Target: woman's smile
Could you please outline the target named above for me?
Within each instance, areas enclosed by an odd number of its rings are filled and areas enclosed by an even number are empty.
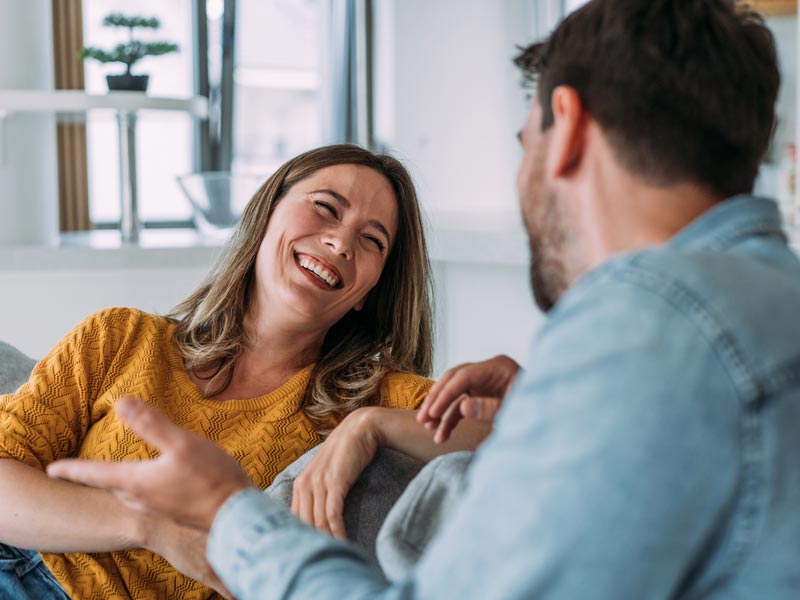
[[[303,274],[314,284],[322,289],[329,291],[340,289],[343,287],[343,280],[341,275],[336,267],[320,258],[309,254],[301,253],[294,253],[295,263]]]

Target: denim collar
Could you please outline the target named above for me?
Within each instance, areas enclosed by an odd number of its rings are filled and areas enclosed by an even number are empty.
[[[728,249],[744,238],[755,236],[777,236],[786,241],[780,214],[774,201],[765,198],[748,195],[738,195],[722,201],[701,215],[680,231],[668,242],[668,246],[677,249],[691,249],[724,250]]]

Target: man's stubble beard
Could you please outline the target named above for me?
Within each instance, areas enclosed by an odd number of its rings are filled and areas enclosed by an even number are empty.
[[[568,233],[564,216],[559,208],[558,198],[555,190],[544,187],[540,191],[539,204],[524,218],[529,239],[530,255],[530,282],[535,302],[540,309],[546,313],[552,309],[567,287],[567,276],[564,258],[568,237]]]

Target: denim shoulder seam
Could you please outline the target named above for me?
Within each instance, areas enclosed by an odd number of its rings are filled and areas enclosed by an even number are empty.
[[[764,424],[759,403],[766,391],[763,381],[753,373],[732,335],[725,330],[714,310],[687,286],[675,279],[663,280],[634,259],[627,266],[616,271],[614,277],[656,294],[682,314],[706,337],[710,346],[724,364],[740,396],[742,413],[739,431],[741,464],[733,513],[730,519],[729,534],[720,551],[724,560],[720,568],[719,582],[734,578],[748,557],[758,535],[758,530],[763,521],[768,500],[765,482],[767,478],[765,466],[766,458]]]
[[[643,255],[638,255],[625,265],[615,271],[613,277],[655,294],[682,314],[701,332],[727,369],[735,386],[744,404],[757,401],[762,395],[760,379],[750,366],[734,337],[728,332],[713,308],[701,298],[689,287],[674,279],[665,279],[640,264]]]
[[[751,219],[744,227],[740,225],[736,229],[723,230],[716,234],[708,235],[704,240],[704,248],[708,250],[725,250],[737,242],[751,238],[755,236],[772,235],[777,233],[785,239],[785,235],[780,229],[776,229],[773,219],[765,217]]]
[[[769,375],[763,381],[763,386],[765,394],[775,393],[793,384],[800,384],[800,357],[797,357],[783,363],[771,371]]]

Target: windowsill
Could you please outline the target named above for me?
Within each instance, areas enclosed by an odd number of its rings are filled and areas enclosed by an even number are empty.
[[[203,238],[196,231],[187,229],[155,229],[142,231],[140,241],[137,245],[122,244],[119,231],[107,230],[62,234],[57,244],[46,246],[12,246],[0,247],[0,271],[35,271],[68,269],[139,268],[164,267],[193,267],[209,265],[221,246],[221,242]]]
[[[67,269],[170,268],[209,267],[225,240],[207,238],[190,229],[154,229],[142,231],[139,245],[121,244],[119,231],[110,230],[63,234],[58,244],[49,246],[0,246],[0,272],[17,271],[43,271]],[[511,266],[527,266],[529,259],[527,239],[522,229],[499,231],[439,228],[432,231],[428,238],[433,263],[442,263]],[[792,248],[800,255],[800,225],[788,230]]]
[[[50,246],[0,246],[0,271],[40,271],[68,269],[195,267],[209,266],[225,240],[204,237],[194,230],[182,229],[144,229],[140,235],[140,241],[137,245],[121,244],[119,231],[109,230],[62,234],[58,243]],[[528,263],[527,242],[523,231],[480,231],[460,229],[439,229],[428,236],[432,262],[522,266]]]

